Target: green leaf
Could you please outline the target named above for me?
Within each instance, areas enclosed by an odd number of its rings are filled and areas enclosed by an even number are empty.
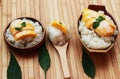
[[[46,73],[49,68],[51,64],[51,60],[47,49],[45,43],[39,48],[40,50],[38,51],[40,51],[38,60],[40,65],[44,71],[45,75],[45,79],[46,79]]]
[[[95,73],[95,68],[94,64],[92,60],[87,53],[83,47],[82,49],[83,53],[82,58],[82,64],[84,71],[87,75],[93,79],[94,79]]]
[[[58,23],[62,25],[62,22],[60,22]]]
[[[16,27],[14,28],[19,31],[23,28],[20,27]]]
[[[100,22],[106,19],[102,16],[100,16],[96,19],[96,21]]]
[[[26,23],[24,22],[22,22],[21,27],[25,27],[26,25]]]
[[[94,22],[93,25],[94,30],[95,29],[99,26],[99,22]]]
[[[99,16],[93,24],[93,28],[96,29],[99,25],[101,21],[105,20],[105,18],[103,16]]]
[[[9,64],[7,71],[7,79],[22,79],[21,69],[16,59],[12,53],[11,52],[11,56]]]

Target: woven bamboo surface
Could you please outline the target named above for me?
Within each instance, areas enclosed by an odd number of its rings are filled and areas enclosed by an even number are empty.
[[[65,22],[70,30],[70,34],[71,38],[70,37],[70,42],[67,53],[67,57],[71,76],[71,79],[90,79],[84,72],[82,67],[81,60],[82,56],[81,45],[79,38],[79,36],[77,30],[77,21],[83,9],[88,7],[89,4],[104,5],[107,9],[107,11],[114,17],[119,27],[120,25],[120,10],[119,12],[120,4],[120,0],[0,0],[0,79],[7,79],[7,69],[9,62],[10,58],[10,54],[6,46],[3,38],[3,34],[4,30],[7,25],[11,20],[22,16],[22,17],[27,16],[35,18],[39,20],[43,25],[47,30],[47,28],[48,24],[52,21],[56,19]],[[90,55],[94,62],[96,67],[96,72],[95,79],[120,79],[120,35],[118,35],[118,37],[112,50],[105,54],[100,54],[90,53]],[[15,55],[20,65],[22,72],[22,79],[44,79],[44,73],[38,63],[38,55],[36,54],[33,56],[23,56]],[[46,40],[47,44],[47,48],[48,48],[51,59],[51,66],[47,73],[47,79],[64,79],[63,76],[62,68],[58,53],[48,40]]]

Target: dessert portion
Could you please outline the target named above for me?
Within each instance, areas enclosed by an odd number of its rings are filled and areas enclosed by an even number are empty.
[[[17,47],[24,48],[30,47],[37,44],[42,39],[43,35],[43,31],[41,25],[37,22],[33,22],[33,21],[29,19],[24,18],[22,19],[17,19],[12,21],[8,29],[7,28],[6,36],[7,40],[12,44]]]
[[[68,30],[64,24],[65,23],[60,22],[56,20],[52,22],[51,23],[48,28],[48,34],[51,41],[54,45],[62,46],[63,45],[67,42],[69,38],[68,31]]]
[[[98,12],[90,9],[85,8],[87,9],[83,9],[85,10],[83,11],[81,21],[79,21],[79,30],[81,37],[81,41],[83,41],[88,48],[95,49],[105,49],[109,47],[114,41],[115,36],[117,35],[118,31],[116,27],[116,26],[111,18],[112,17],[108,17],[110,16],[104,14],[104,11],[99,10]]]

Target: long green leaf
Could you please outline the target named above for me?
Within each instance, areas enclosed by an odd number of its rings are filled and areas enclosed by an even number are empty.
[[[95,73],[95,68],[94,64],[92,60],[87,53],[83,47],[82,51],[83,50],[82,60],[82,64],[84,71],[87,75],[93,79],[94,79]]]
[[[11,52],[11,56],[9,64],[7,71],[7,79],[22,79],[21,69],[16,59],[12,53]]]
[[[47,49],[45,43],[39,48],[40,50],[39,56],[38,60],[40,65],[44,71],[45,75],[45,79],[46,79],[46,73],[49,68],[51,64],[51,60]]]

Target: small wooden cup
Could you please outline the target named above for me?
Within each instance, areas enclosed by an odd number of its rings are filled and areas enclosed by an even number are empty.
[[[118,29],[118,28],[117,24],[114,19],[107,11],[105,7],[106,6],[98,5],[89,5],[88,8],[89,9],[97,11],[102,10],[100,11],[104,11],[104,14],[110,16],[108,17],[112,17],[111,18],[116,26],[117,26],[117,31]],[[105,49],[94,49],[88,48],[85,44],[81,39],[81,35],[80,37],[80,40],[84,48],[88,50],[90,52],[104,53],[107,53],[114,45],[114,43],[115,41],[107,48]],[[79,22],[82,18],[82,14],[81,14],[78,20],[78,27],[79,29]],[[115,40],[116,40],[118,33],[115,37]],[[80,36],[81,34],[80,33],[78,29],[79,34]]]
[[[36,44],[32,46],[25,48],[20,48],[15,46],[8,41],[6,37],[6,32],[10,25],[12,21],[9,23],[5,29],[4,34],[4,39],[6,44],[11,51],[21,54],[26,54],[31,53],[38,50],[39,46],[40,46],[44,43],[46,34],[45,30],[41,23],[37,20],[33,18],[29,17],[19,17],[21,18],[17,18],[17,19],[21,19],[25,18],[30,20],[34,22],[38,22],[42,27],[43,35],[42,39],[40,39],[40,41]],[[15,19],[15,20],[16,20],[16,19]]]

